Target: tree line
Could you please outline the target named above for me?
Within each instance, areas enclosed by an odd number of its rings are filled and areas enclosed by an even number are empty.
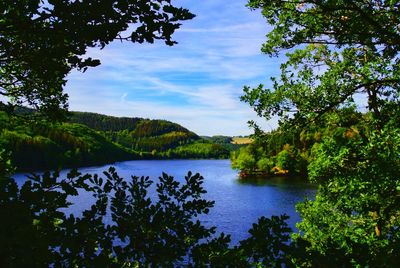
[[[16,115],[9,114],[0,110],[0,146],[10,152],[12,163],[21,171],[33,171],[65,167],[77,167],[106,164],[121,161],[139,159],[148,159],[221,158],[229,158],[230,148],[226,145],[218,145],[201,138],[194,133],[177,124],[161,120],[150,120],[139,118],[121,118],[89,113],[77,112],[71,114],[78,114],[79,120],[75,119],[68,122],[52,122],[45,120],[38,120],[33,110],[19,108]],[[90,125],[98,127],[95,129],[90,128]],[[109,129],[117,129],[115,132]]]
[[[282,126],[277,129],[267,133],[259,133],[255,136],[255,140],[251,144],[236,151],[231,154],[232,167],[240,170],[243,177],[260,175],[265,176],[278,176],[282,175],[307,177],[308,173],[307,166],[317,157],[317,152],[323,140],[329,137],[334,137],[339,143],[339,140],[350,140],[367,131],[364,124],[364,119],[371,118],[371,114],[358,112],[355,106],[337,109],[323,115],[318,122],[311,122],[307,125],[302,127],[291,127],[286,129]]]

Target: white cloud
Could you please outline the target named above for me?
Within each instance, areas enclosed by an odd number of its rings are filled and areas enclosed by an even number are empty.
[[[185,22],[175,36],[179,44],[170,48],[160,42],[152,45],[143,45],[114,42],[103,50],[89,49],[88,56],[101,59],[103,65],[89,70],[83,74],[76,72],[70,74],[66,92],[70,95],[70,104],[71,110],[89,111],[118,116],[132,116],[165,119],[179,123],[201,135],[225,134],[230,135],[240,135],[252,133],[247,126],[247,121],[258,119],[252,109],[239,101],[243,86],[268,82],[269,77],[279,71],[279,62],[261,54],[260,49],[267,30],[266,24],[257,12],[250,12],[245,6],[246,0],[234,1],[213,0],[205,1],[178,1],[198,15],[194,20]],[[271,123],[273,127],[277,123]]]
[[[251,23],[246,23],[230,25],[218,27],[210,28],[202,27],[204,28],[190,28],[184,27],[179,31],[185,33],[185,32],[194,33],[203,33],[207,34],[214,33],[220,34],[231,33],[236,33],[240,32],[241,33],[250,31],[254,31],[254,29],[257,29],[260,25],[259,23],[253,22],[249,22]]]

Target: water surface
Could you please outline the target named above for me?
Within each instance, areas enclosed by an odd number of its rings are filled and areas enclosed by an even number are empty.
[[[128,178],[132,175],[141,176],[149,176],[155,183],[163,171],[182,183],[188,171],[201,174],[205,179],[204,187],[207,191],[206,198],[215,201],[215,205],[208,216],[203,218],[206,225],[211,226],[217,226],[218,230],[232,235],[232,241],[236,242],[249,236],[247,231],[259,217],[286,214],[290,216],[289,223],[293,229],[296,222],[301,220],[295,210],[295,204],[307,197],[312,198],[315,194],[315,187],[300,179],[290,178],[248,179],[244,180],[238,179],[238,172],[230,167],[230,160],[138,160],[117,163],[113,165],[121,177]],[[74,204],[68,212],[77,213],[89,207],[91,202],[91,196],[84,193],[74,200]],[[80,172],[85,173],[100,174],[111,165],[99,167],[80,168]],[[14,177],[20,184],[25,180],[25,176],[17,173]],[[67,173],[66,169],[61,173],[63,177]]]

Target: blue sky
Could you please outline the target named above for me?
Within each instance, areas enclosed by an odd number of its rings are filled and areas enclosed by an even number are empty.
[[[180,0],[174,2],[187,8],[197,15],[193,20],[184,22],[173,38],[179,43],[171,48],[160,42],[149,44],[138,44],[114,42],[103,50],[95,49],[88,50],[88,56],[99,58],[103,64],[84,73],[74,72],[69,75],[66,91],[69,95],[70,110],[87,111],[117,116],[140,117],[155,119],[164,119],[179,123],[200,135],[245,135],[253,133],[247,124],[247,120],[257,120],[267,131],[276,127],[276,120],[266,122],[258,117],[248,105],[240,102],[239,97],[243,94],[243,85],[256,86],[261,83],[269,84],[269,77],[279,74],[279,59],[272,59],[260,52],[261,45],[265,40],[268,26],[261,16],[259,11],[251,11],[245,7],[246,0],[227,1],[223,0]]]

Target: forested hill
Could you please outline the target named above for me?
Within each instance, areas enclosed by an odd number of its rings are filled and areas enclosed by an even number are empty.
[[[136,127],[133,133],[134,137],[145,137],[158,136],[173,132],[177,132],[184,133],[191,137],[192,138],[198,139],[199,137],[193,132],[192,132],[178,124],[163,120],[151,120],[145,119],[141,121],[140,121]]]
[[[21,117],[11,116],[4,112],[0,111],[0,150],[3,149],[11,153],[11,159],[14,166],[19,170],[33,171],[47,169],[52,169],[60,167],[77,167],[82,166],[97,165],[132,159],[139,156],[117,144],[110,141],[103,136],[92,129],[80,124],[66,123],[52,123],[45,121],[34,121]]]
[[[131,131],[134,130],[139,122],[143,121],[143,118],[131,117],[133,118],[127,117],[117,117],[104,115],[95,113],[83,112],[70,112],[69,121],[75,123],[83,124],[95,130],[102,131],[116,131],[127,130]]]
[[[30,171],[48,169],[53,169],[59,167],[76,167],[112,163],[116,161],[139,159],[216,158],[228,158],[232,147],[229,143],[223,144],[204,139],[180,125],[175,123],[163,120],[152,120],[140,118],[115,117],[92,113],[80,112],[70,112],[69,122],[50,122],[46,120],[32,120],[31,115],[35,113],[32,109],[17,110],[17,116],[0,111],[0,151],[2,148],[12,153],[12,162],[18,169]]]
[[[70,112],[70,122],[82,124],[94,129],[111,141],[116,143],[130,150],[140,153],[150,153],[154,156],[161,158],[180,157],[180,154],[175,154],[171,151],[180,146],[188,145],[201,140],[199,136],[180,125],[166,120],[153,120],[135,117],[131,118],[125,117],[116,117],[103,115],[94,113],[80,112]],[[200,157],[194,154],[193,157]],[[200,158],[208,157],[203,155]]]
[[[185,133],[192,138],[199,138],[196,134],[192,132],[180,125],[166,120],[153,120],[135,117],[117,117],[104,115],[95,113],[83,112],[70,112],[69,121],[72,123],[77,123],[85,125],[95,130],[100,131],[108,132],[129,131],[132,136],[137,138],[144,137],[151,137],[158,136],[173,132]]]

